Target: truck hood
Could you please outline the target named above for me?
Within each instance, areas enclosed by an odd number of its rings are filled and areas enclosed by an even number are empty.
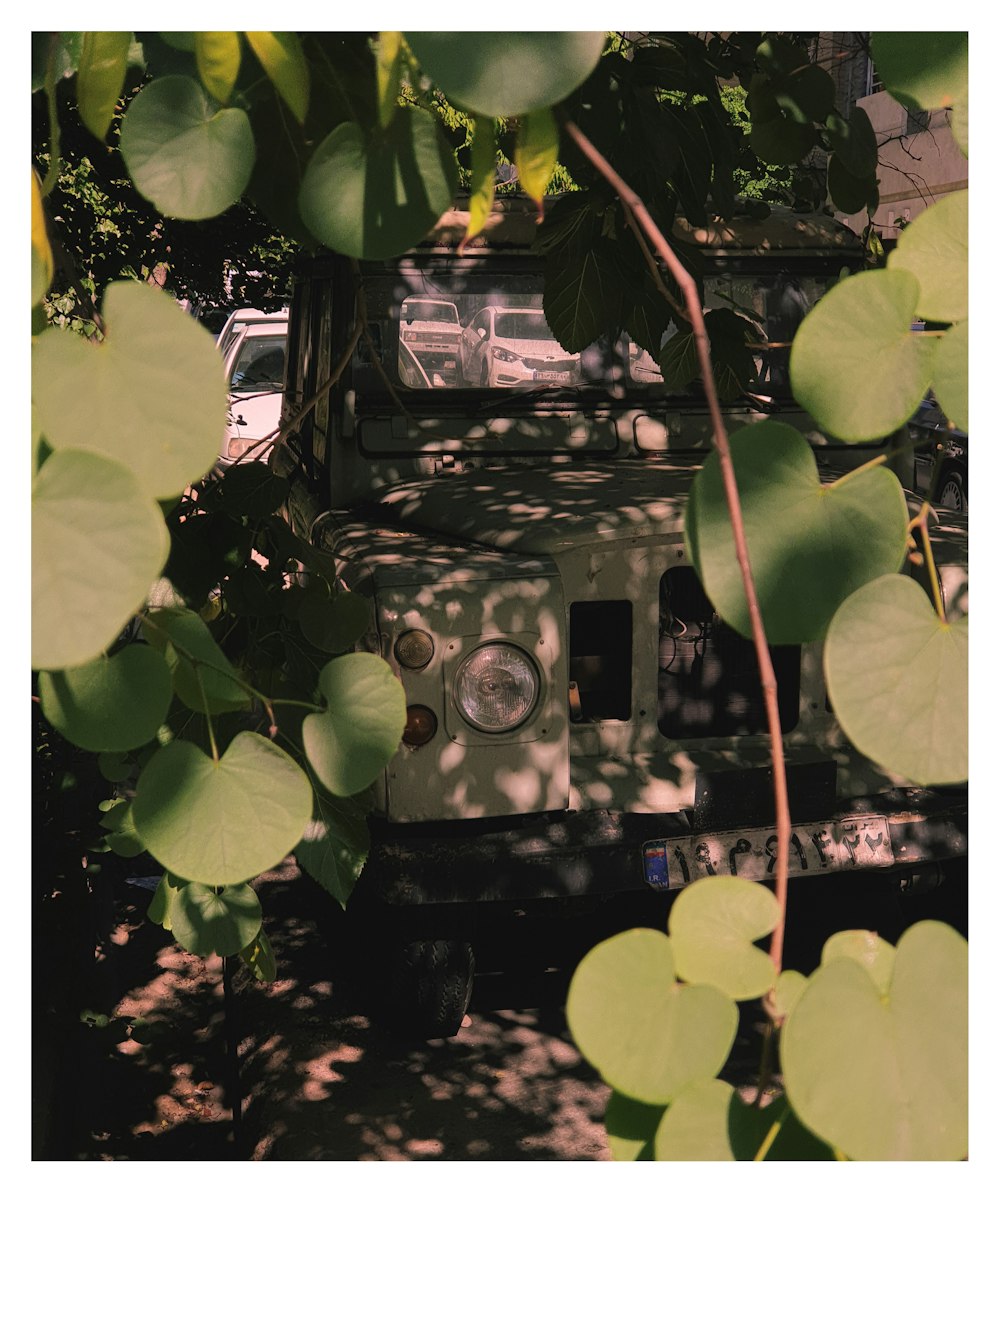
[[[397,523],[504,550],[547,556],[599,541],[624,540],[660,535],[678,536],[683,526],[683,510],[695,468],[668,463],[532,469],[522,467],[476,469],[398,484],[378,494],[379,505],[391,511]]]

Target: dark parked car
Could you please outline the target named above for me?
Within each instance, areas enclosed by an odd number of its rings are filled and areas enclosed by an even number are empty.
[[[914,444],[914,488],[919,494],[928,496],[935,504],[962,512],[968,511],[968,482],[967,477],[968,435],[950,422],[934,397],[925,399],[909,424],[910,437]]]

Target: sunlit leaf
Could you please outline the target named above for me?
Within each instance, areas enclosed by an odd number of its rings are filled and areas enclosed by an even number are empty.
[[[312,234],[329,247],[353,258],[386,258],[401,254],[419,242],[450,204],[457,184],[457,164],[435,118],[419,108],[400,108],[388,129],[369,139],[357,122],[346,122],[336,127],[317,148],[306,167],[299,196],[300,215]]]
[[[110,807],[99,822],[106,831],[106,842],[109,849],[124,858],[137,856],[146,850],[145,842],[135,826],[132,802],[120,798],[111,802]]]
[[[909,928],[899,941],[887,994],[883,994],[868,971],[852,958],[837,958],[818,969],[781,1031],[781,1061],[788,1098],[806,1127],[856,1160],[957,1160],[968,1153],[967,944],[950,926],[927,920]]]
[[[398,747],[405,724],[406,710],[404,690],[386,662],[370,653],[355,653],[338,658],[326,665],[320,674],[319,687],[326,701],[325,711],[308,714],[303,722],[302,735],[306,756],[321,782],[334,796],[350,796],[368,787],[386,766]]]
[[[31,298],[33,306],[38,304],[46,293],[51,282],[53,273],[53,257],[47,232],[39,182],[36,173],[32,170],[31,179],[31,234],[32,256],[31,281]]]
[[[210,334],[163,292],[141,282],[116,282],[107,287],[103,304],[106,338],[97,345],[64,328],[50,328],[36,341],[32,358],[32,393],[40,428],[53,450],[85,450],[127,466],[150,496],[170,499],[212,467],[225,426],[227,400],[221,361]]]
[[[496,138],[494,121],[488,117],[478,117],[475,122],[471,154],[469,212],[469,221],[463,245],[480,233],[490,214],[494,199],[496,176]]]
[[[166,718],[173,692],[169,669],[161,656],[147,645],[129,645],[109,659],[102,657],[66,671],[41,673],[39,680],[41,707],[46,717],[59,731],[80,748],[93,751],[133,749],[153,738]]]
[[[265,931],[261,928],[256,938],[239,952],[241,957],[256,980],[268,985],[276,979],[277,971],[276,961],[270,941]]]
[[[195,33],[195,53],[198,72],[205,89],[217,102],[224,104],[229,101],[239,73],[241,54],[239,34],[235,32],[200,32]]]
[[[968,321],[963,321],[952,326],[940,339],[933,365],[933,386],[940,405],[950,419],[962,430],[968,430],[968,370],[969,346]]]
[[[312,791],[306,774],[291,758],[270,741],[254,732],[241,732],[217,763],[191,742],[176,739],[155,753],[139,777],[133,808],[136,827],[157,860],[177,875],[197,883],[232,884],[253,878],[281,861],[300,839],[312,812]]]
[[[517,116],[559,103],[585,81],[599,61],[606,40],[604,32],[526,32],[510,30],[501,32],[406,32],[407,42],[425,72],[451,101],[476,114],[494,117]]]
[[[202,957],[216,953],[226,958],[247,948],[259,935],[262,915],[260,901],[254,889],[247,883],[228,885],[218,890],[197,882],[185,884],[179,889],[170,906],[170,928],[179,944],[188,951]]]
[[[823,659],[829,696],[838,721],[854,746],[888,771],[922,787],[968,780],[968,620],[942,623],[922,588],[913,580],[901,575],[886,575],[859,589],[844,602],[830,623]]]
[[[172,675],[173,686],[182,702],[193,711],[214,713],[237,710],[247,706],[249,695],[240,682],[240,675],[213,638],[205,622],[197,613],[186,608],[165,608],[149,613],[147,633],[150,643],[163,650]]]
[[[835,958],[844,957],[852,958],[866,968],[881,993],[888,994],[896,953],[894,946],[887,941],[880,938],[876,932],[857,929],[839,932],[827,938],[822,951],[822,964],[826,965]]]
[[[889,271],[909,271],[921,286],[916,311],[921,318],[944,322],[963,320],[968,317],[968,192],[964,190],[947,195],[920,214],[902,233],[888,260]]]
[[[763,421],[735,432],[730,443],[740,497],[750,561],[769,643],[805,643],[821,637],[834,612],[847,595],[871,579],[899,569],[905,556],[908,514],[901,486],[886,467],[849,474],[831,485],[820,482],[814,454],[798,430],[780,423]],[[733,539],[719,463],[715,454],[705,462],[692,487],[685,520],[691,559],[710,598],[724,619],[748,638],[751,628],[741,574],[735,559]]]
[[[774,894],[763,885],[732,876],[714,876],[701,879],[683,889],[671,909],[668,924],[677,974],[686,981],[713,985],[734,1000],[755,998],[767,992],[775,983],[776,970],[768,954],[752,943],[773,932],[781,913]]]
[[[785,1017],[791,1012],[804,990],[808,980],[805,975],[793,969],[787,969],[780,973],[775,984],[774,997],[774,1005],[777,1015]]]
[[[616,1091],[612,1091],[605,1111],[605,1123],[612,1160],[620,1161],[653,1160],[653,1139],[666,1107],[651,1105],[633,1100]]]
[[[633,929],[603,942],[590,951],[577,968],[569,989],[566,1012],[571,1033],[582,1054],[614,1089],[635,1100],[663,1106],[688,1084],[718,1074],[730,1050],[737,1026],[737,1006],[713,986],[683,985],[677,981],[670,941],[665,935],[650,929]]]
[[[873,61],[884,87],[905,106],[920,109],[931,109],[965,103],[968,95],[968,33],[964,31],[938,32],[912,31],[874,32],[871,39]]]
[[[309,66],[303,53],[299,36],[293,32],[247,32],[245,36],[257,58],[282,98],[300,124],[304,122],[308,111],[310,92]]]
[[[735,1092],[730,1084],[714,1079],[705,1079],[691,1084],[679,1092],[661,1119],[654,1138],[654,1153],[656,1160],[719,1161],[735,1161],[729,1137],[729,1110]]]
[[[167,75],[148,84],[130,104],[122,122],[120,148],[135,187],[165,216],[191,220],[206,219],[220,214],[240,199],[250,178],[255,158],[253,134],[246,113],[240,108],[220,108],[195,80],[182,75]]]
[[[302,869],[339,902],[345,906],[366,861],[370,845],[370,837],[363,807],[353,799],[339,799],[316,793],[313,817],[294,850],[294,854]]]
[[[541,208],[547,186],[558,163],[559,134],[555,119],[546,107],[526,116],[519,122],[514,159],[521,189]]]
[[[32,664],[37,669],[57,670],[75,667],[93,658],[113,641],[123,624],[141,607],[147,591],[159,573],[167,556],[168,536],[159,508],[144,492],[131,472],[118,463],[87,453],[65,450],[49,455],[34,480],[32,498]]]
[[[838,283],[807,315],[794,338],[790,362],[792,386],[796,399],[824,429],[848,442],[882,438],[911,418],[930,385],[934,349],[930,341],[910,331],[919,300],[920,286],[912,274],[900,269],[856,274]]]
[[[147,916],[149,920],[169,931],[171,930],[171,910],[179,890],[185,882],[165,873],[160,879],[147,911]]]
[[[397,110],[404,59],[403,33],[394,31],[381,31],[375,46],[379,123],[384,128],[388,126]]]
[[[77,77],[77,97],[80,116],[86,126],[96,138],[103,140],[111,123],[124,83],[132,34],[125,32],[85,32]]]

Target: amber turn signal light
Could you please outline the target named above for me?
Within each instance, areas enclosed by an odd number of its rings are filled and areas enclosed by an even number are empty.
[[[436,717],[432,710],[422,705],[411,705],[407,707],[406,722],[402,737],[403,743],[413,747],[419,747],[430,741],[436,733],[438,724]]]

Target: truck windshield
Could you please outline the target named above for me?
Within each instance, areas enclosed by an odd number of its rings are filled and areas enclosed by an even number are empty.
[[[543,310],[543,272],[529,260],[431,258],[401,262],[392,270],[371,271],[364,277],[368,327],[354,354],[353,379],[358,395],[380,397],[390,389],[443,392],[486,388],[513,397],[545,387],[561,388],[573,395],[585,390],[615,397],[664,398],[698,390],[696,384],[665,391],[658,353],[679,331],[673,322],[665,331],[656,352],[626,336],[599,339],[581,351],[566,351],[552,333]],[[831,284],[835,272],[825,264],[807,272],[800,263],[783,266],[778,255],[733,272],[717,272],[704,280],[705,307],[733,311],[743,322],[743,337],[752,350],[753,372],[747,391],[787,395],[789,345],[805,314]]]

